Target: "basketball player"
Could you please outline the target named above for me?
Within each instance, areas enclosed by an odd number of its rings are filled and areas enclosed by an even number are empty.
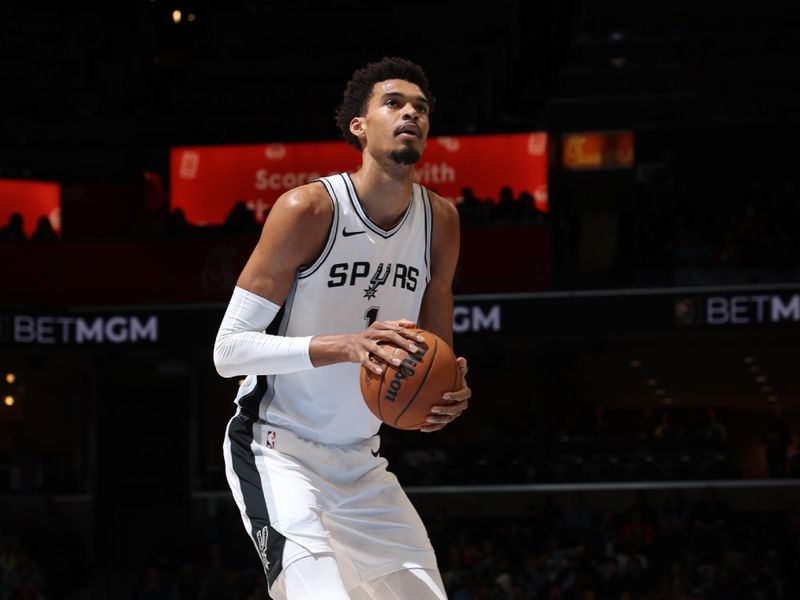
[[[413,182],[413,166],[425,149],[433,100],[422,68],[401,58],[386,58],[357,71],[347,86],[336,119],[346,139],[362,151],[362,165],[356,173],[329,176],[281,195],[270,212],[261,237],[238,280],[215,342],[214,363],[222,377],[247,375],[236,399],[238,408],[227,429],[224,445],[227,477],[245,526],[262,558],[272,598],[341,600],[358,599],[445,599],[444,588],[424,525],[379,453],[378,421],[363,401],[358,384],[361,365],[380,374],[388,363],[400,364],[381,344],[388,342],[414,353],[419,339],[412,330],[416,325],[434,332],[452,345],[452,282],[459,249],[459,223],[454,206]],[[459,357],[462,389],[444,395],[441,406],[433,407],[423,432],[440,430],[467,409],[466,360]]]

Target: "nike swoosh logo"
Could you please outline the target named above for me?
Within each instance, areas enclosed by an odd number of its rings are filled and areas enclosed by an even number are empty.
[[[361,234],[367,232],[364,230],[356,231],[352,231],[348,232],[346,228],[346,227],[342,230],[342,235],[345,237],[353,236],[354,235]]]
[[[374,457],[378,457],[379,455],[379,451],[371,450],[370,450],[372,454]]]

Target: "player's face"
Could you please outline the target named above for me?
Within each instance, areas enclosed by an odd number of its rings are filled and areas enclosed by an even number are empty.
[[[418,160],[424,150],[430,126],[428,100],[417,85],[404,80],[393,79],[376,83],[373,87],[373,92],[367,106],[366,114],[356,119],[363,132],[362,145],[370,151],[373,156],[388,156],[400,164],[413,164]]]

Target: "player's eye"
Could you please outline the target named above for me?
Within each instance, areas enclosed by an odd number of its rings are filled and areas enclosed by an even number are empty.
[[[386,101],[386,105],[391,107],[395,107],[399,106],[399,104],[397,100],[395,99],[389,99]]]
[[[427,105],[423,104],[418,104],[416,107],[416,111],[419,113],[425,114],[429,111]]]

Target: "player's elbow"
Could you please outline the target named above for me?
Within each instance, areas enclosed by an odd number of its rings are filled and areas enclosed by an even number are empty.
[[[230,378],[239,375],[234,367],[234,361],[231,360],[232,356],[232,346],[225,337],[219,336],[215,342],[213,354],[213,360],[216,371],[221,377]]]

